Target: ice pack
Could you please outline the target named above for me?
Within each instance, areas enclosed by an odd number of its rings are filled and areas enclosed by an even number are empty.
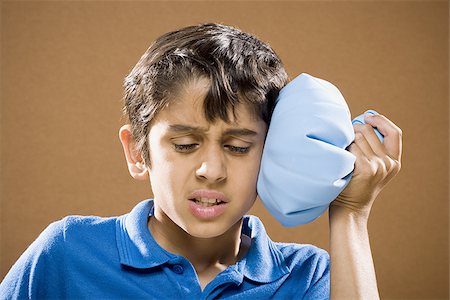
[[[257,185],[258,194],[264,205],[273,216],[284,226],[290,227],[308,223],[319,217],[346,186],[350,181],[356,157],[345,149],[354,141],[354,132],[349,108],[343,96],[335,86],[327,81],[303,73],[287,84],[279,93],[268,131],[263,151]],[[352,120],[356,123],[364,124],[364,114]],[[365,113],[377,114],[374,110]]]

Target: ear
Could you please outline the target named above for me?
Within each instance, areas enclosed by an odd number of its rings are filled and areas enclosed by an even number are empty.
[[[135,179],[140,180],[148,180],[148,170],[146,166],[143,161],[141,153],[137,151],[135,147],[136,145],[135,141],[132,135],[131,126],[127,124],[121,127],[119,131],[119,138],[122,144],[130,175]]]

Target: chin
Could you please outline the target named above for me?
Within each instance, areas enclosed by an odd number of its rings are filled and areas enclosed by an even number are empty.
[[[231,226],[227,228],[221,228],[223,227],[218,225],[213,222],[210,224],[201,224],[193,226],[188,226],[185,230],[190,236],[198,238],[214,238],[223,235]]]
[[[215,238],[225,234],[240,222],[233,222],[235,223],[230,222],[226,224],[225,222],[215,221],[210,222],[190,224],[185,224],[184,228],[183,228],[186,233],[193,237],[200,238]]]
[[[192,232],[188,232],[192,237],[204,239],[210,239],[215,238],[221,235],[214,232],[203,232],[199,233],[195,232],[191,233]]]

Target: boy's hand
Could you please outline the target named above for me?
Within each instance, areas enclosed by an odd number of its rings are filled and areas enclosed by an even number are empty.
[[[359,124],[354,126],[355,134],[355,140],[347,149],[356,156],[355,168],[352,179],[348,185],[341,193],[331,204],[330,208],[334,210],[346,210],[349,212],[355,212],[360,215],[368,218],[373,202],[379,193],[388,182],[400,171],[401,165],[402,141],[402,133],[401,129],[388,119],[381,115],[365,115],[365,121],[367,124],[363,125]],[[384,137],[384,144],[380,141],[373,130],[372,126],[377,128]]]

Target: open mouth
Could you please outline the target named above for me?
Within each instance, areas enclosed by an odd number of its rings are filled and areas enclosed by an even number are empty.
[[[218,199],[200,197],[198,198],[188,199],[203,207],[209,207],[221,204],[225,202]]]

